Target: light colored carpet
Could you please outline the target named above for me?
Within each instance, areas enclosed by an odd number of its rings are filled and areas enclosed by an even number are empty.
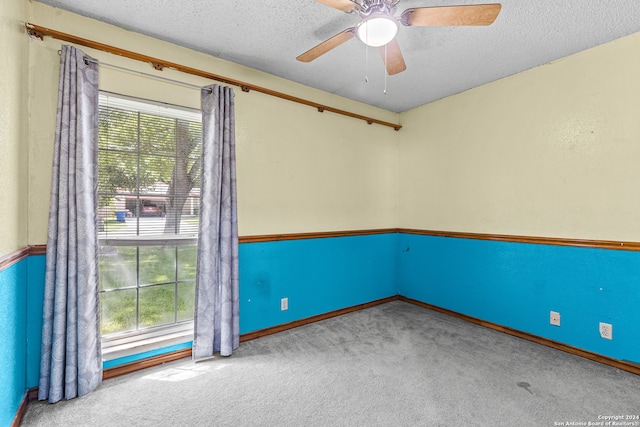
[[[602,416],[640,414],[640,376],[619,370],[478,326],[404,302],[396,301],[244,343],[230,358],[216,358],[200,363],[183,360],[106,381],[93,393],[83,398],[51,404],[40,402],[30,403],[22,426],[550,426],[570,422],[598,422]]]

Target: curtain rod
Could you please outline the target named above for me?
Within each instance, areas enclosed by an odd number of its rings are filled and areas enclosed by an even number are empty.
[[[190,67],[115,47],[98,42],[82,38],[30,23],[26,23],[27,34],[42,40],[47,36],[63,41],[83,46],[151,64],[154,69],[162,71],[164,68],[168,68],[235,86],[240,87],[244,93],[252,90],[279,98],[316,108],[320,112],[327,111],[362,120],[370,124],[374,123],[392,128],[397,131],[402,128],[402,125],[383,121],[321,104],[262,87]]]
[[[85,56],[84,59],[85,63],[90,62],[98,65],[99,66],[104,66],[120,70],[137,74],[147,77],[151,78],[165,81],[188,87],[200,90],[204,89],[202,86],[178,80],[156,75],[120,66],[104,62],[91,58]],[[209,88],[207,92],[212,92]]]

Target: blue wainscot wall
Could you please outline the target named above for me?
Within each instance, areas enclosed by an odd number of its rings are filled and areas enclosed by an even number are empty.
[[[640,364],[640,252],[477,240],[404,234],[400,234],[398,241],[398,287],[401,295],[440,307],[546,338],[616,359]],[[600,338],[599,322],[613,324],[613,341]],[[550,310],[561,313],[561,327],[552,326],[549,322]]]
[[[240,244],[240,330],[242,334],[388,297],[397,295],[395,256],[397,233],[386,234]],[[280,310],[280,298],[288,298],[289,309],[285,311]]]
[[[30,256],[0,271],[0,362],[0,421],[0,426],[10,425],[23,398],[27,389],[37,386],[39,372],[42,312],[42,300],[44,281],[44,256]]]
[[[27,292],[27,316],[28,320],[27,329],[27,388],[37,387],[39,382],[42,327],[42,317],[46,262],[46,257],[43,255],[30,256],[27,260],[28,269]]]
[[[0,359],[3,363],[0,363],[0,425],[5,426],[10,425],[15,415],[26,390],[26,327],[27,319],[26,309],[27,305],[26,298],[27,262],[23,260],[7,268],[0,272]]]
[[[240,288],[241,334],[267,328],[395,295],[400,295],[620,360],[640,363],[640,252],[581,248],[390,233],[386,234],[240,244]],[[0,271],[0,386],[0,425],[10,424],[27,389],[37,386],[39,371],[45,256],[36,254]],[[105,368],[188,347],[190,343],[108,362]],[[599,334],[599,321],[613,324],[613,340],[602,339]],[[549,325],[549,312],[553,310],[561,313],[561,327]],[[288,298],[289,310],[280,311],[280,298]]]

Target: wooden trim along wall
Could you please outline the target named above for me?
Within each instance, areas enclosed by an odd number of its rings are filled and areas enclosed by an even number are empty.
[[[26,258],[31,255],[42,255],[46,254],[46,245],[31,245],[20,249],[5,256],[0,258],[0,271],[1,271],[18,262]]]
[[[341,309],[295,321],[256,331],[251,332],[240,336],[240,342],[244,342],[281,332],[334,317],[379,305],[392,301],[399,300],[399,295],[390,297]],[[157,356],[104,370],[103,375],[103,380],[113,378],[143,369],[192,356],[192,350],[189,348]]]
[[[636,251],[640,251],[640,242],[580,239],[544,237],[477,233],[414,229],[400,228],[396,228],[397,233],[456,238],[521,243],[576,247]]]
[[[30,248],[29,255],[46,255],[46,246],[45,244],[42,244],[38,245],[32,245],[28,248]]]
[[[531,334],[459,313],[423,302],[402,296],[394,296],[318,315],[244,334],[240,338],[240,342],[244,342],[270,335],[331,318],[393,301],[402,301],[451,316],[471,323],[555,349],[629,372],[640,375],[640,365],[633,363],[619,360],[604,356]],[[178,351],[107,369],[103,374],[104,380],[127,374],[139,370],[188,357],[191,357],[191,348]]]
[[[377,229],[359,230],[341,231],[321,232],[301,233],[279,234],[245,236],[239,236],[239,244],[248,243],[270,242],[279,241],[298,240],[324,238],[343,237],[383,234],[391,234],[399,232],[397,228],[387,228],[385,229]]]
[[[640,365],[631,362],[618,360],[574,347],[555,341],[544,338],[514,329],[459,313],[416,300],[401,296],[397,296],[399,300],[448,315],[465,321],[526,340],[584,358],[630,372],[640,376]]]
[[[30,255],[30,247],[25,247],[9,254],[1,258],[0,259],[0,271],[1,271],[22,260],[26,258]]]
[[[478,233],[400,228],[383,228],[379,229],[352,230],[302,233],[292,233],[239,236],[239,244],[311,239],[343,237],[398,233],[453,238],[494,241],[535,244],[616,250],[640,251],[640,242],[604,240],[597,240],[527,236]],[[46,244],[31,245],[0,258],[0,271],[30,255],[46,255]]]
[[[255,331],[245,334],[240,337],[240,341],[243,342],[255,339],[313,323],[349,313],[365,309],[382,304],[398,300],[400,297],[397,295],[385,298],[378,300],[349,307],[291,322],[260,330]]]
[[[640,365],[625,361],[621,361],[583,350],[554,341],[493,323],[485,321],[416,300],[397,295],[386,298],[334,311],[242,335],[239,341],[244,342],[323,320],[375,306],[393,301],[401,301],[412,304],[447,315],[481,326],[562,351],[635,374],[640,376]],[[165,363],[191,357],[192,349],[184,349],[108,369],[103,372],[103,380],[109,379]],[[28,403],[37,399],[37,387],[27,391],[12,422],[11,427],[18,427],[26,411]]]
[[[453,238],[494,241],[574,247],[634,251],[640,251],[640,242],[627,241],[597,240],[532,236],[509,235],[431,230],[400,228],[384,228],[382,229],[354,230],[323,232],[278,234],[245,236],[239,237],[239,243],[250,243],[308,239],[338,237],[344,237],[366,235],[399,233]]]
[[[19,427],[26,412],[27,408],[29,402],[36,399],[30,400],[30,391],[27,391],[23,397],[10,426],[11,427]]]

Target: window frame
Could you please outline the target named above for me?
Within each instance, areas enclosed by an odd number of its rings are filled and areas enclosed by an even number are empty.
[[[103,360],[110,360],[129,355],[193,340],[193,328],[194,322],[193,318],[188,320],[177,321],[167,324],[145,327],[141,328],[136,320],[136,329],[105,334],[101,337]],[[100,90],[99,105],[124,109],[141,113],[181,120],[202,123],[202,112],[196,109],[108,92]],[[176,287],[174,291],[174,300],[177,304],[177,289],[178,283],[185,280],[178,279],[178,260],[177,256],[178,248],[183,245],[190,245],[198,241],[197,231],[195,234],[154,234],[120,237],[114,236],[98,237],[99,246],[122,246],[135,247],[138,255],[140,247],[149,246],[169,246],[176,251],[176,276],[166,284],[174,283]],[[136,319],[140,317],[139,300],[139,290],[144,288],[163,285],[159,284],[142,285],[139,282],[139,275],[137,271],[136,282],[131,286],[136,290]],[[100,294],[117,291],[117,289],[105,290],[100,289]],[[137,255],[136,260],[136,271],[140,270],[140,261]],[[140,212],[136,217],[138,232],[139,233]],[[138,199],[142,197],[138,190]],[[178,314],[174,309],[174,316]]]

